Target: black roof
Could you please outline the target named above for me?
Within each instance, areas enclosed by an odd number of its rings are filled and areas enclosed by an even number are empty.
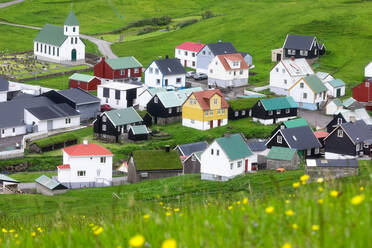
[[[372,132],[370,127],[362,120],[357,121],[353,123],[353,122],[344,123],[340,125],[341,127],[354,143],[359,142],[360,142],[372,139]]]
[[[77,111],[72,108],[67,104],[65,103],[61,103],[63,104],[58,104],[43,106],[36,107],[30,108],[25,108],[33,115],[40,120],[48,120],[57,118],[61,118],[80,115]]]
[[[203,151],[207,148],[208,144],[206,141],[202,141],[204,142],[199,142],[187,144],[179,145],[174,149],[178,148],[179,150],[180,156],[188,156],[195,152],[202,151]]]
[[[79,88],[71,88],[73,89],[69,89],[57,91],[57,93],[61,95],[75,103],[77,105],[81,105],[91,103],[100,102],[100,99],[96,97],[88,92]]]
[[[217,55],[228,54],[237,53],[237,51],[235,47],[233,46],[231,42],[219,42],[215,43],[209,43],[205,45],[208,46],[211,51],[215,56]]]
[[[179,59],[173,58],[168,58],[166,59],[158,60],[154,60],[154,61],[159,69],[163,75],[171,75],[186,74],[186,72]]]
[[[8,91],[9,89],[9,82],[5,79],[2,77],[0,77],[0,91]]]
[[[252,152],[258,152],[263,151],[267,149],[266,144],[267,140],[255,139],[251,139],[246,142],[248,143],[246,143]]]
[[[292,35],[287,35],[286,40],[283,47],[287,49],[306,50],[311,50],[311,46],[313,42],[316,37],[314,36],[310,36]]]
[[[320,142],[318,140],[313,132],[309,126],[303,126],[299,127],[282,129],[280,131],[283,135],[285,139],[290,147],[291,148],[299,150],[304,150],[312,148],[320,148],[321,146]]]
[[[29,99],[35,97],[35,95],[24,93],[20,91],[21,92],[16,93],[12,99],[11,98],[12,102],[14,100],[25,99]]]
[[[355,159],[316,159],[316,165],[322,167],[359,167],[358,161]]]

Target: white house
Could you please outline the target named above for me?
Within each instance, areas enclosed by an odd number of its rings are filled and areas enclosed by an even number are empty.
[[[344,96],[345,94],[345,88],[346,84],[340,79],[334,79],[332,80],[324,82],[323,80],[325,86],[327,87],[328,91],[327,90],[328,96],[337,97]]]
[[[372,78],[372,61],[365,67],[365,71],[364,75],[365,73],[365,78],[367,79]]]
[[[215,139],[207,148],[201,155],[201,179],[205,180],[226,181],[233,178],[246,172],[251,172],[252,166],[253,154],[245,142],[241,134],[232,134],[224,137]]]
[[[249,67],[240,53],[233,54],[229,54],[217,55],[211,62],[208,67],[208,85],[212,86],[216,86],[225,88],[230,87],[237,87],[242,86],[248,84],[249,71]]]
[[[58,63],[67,63],[75,61],[85,62],[85,45],[80,38],[79,31],[79,23],[73,11],[71,10],[64,23],[63,27],[47,24],[43,28],[37,35],[34,41],[34,56],[39,60],[43,60],[50,61]]]
[[[316,72],[316,77],[317,75],[319,79],[320,79],[325,83],[331,81],[335,79],[330,73],[324,72]]]
[[[145,110],[149,101],[151,100],[153,96],[154,96],[158,93],[162,92],[166,92],[167,90],[164,88],[147,88],[139,94],[138,98],[139,110]]]
[[[327,89],[324,85],[322,81],[315,75],[310,75],[312,76],[307,76],[300,79],[293,85],[288,89],[288,95],[293,97],[294,101],[298,103],[300,108],[308,109],[313,110],[319,109],[321,104],[327,101]]]
[[[175,58],[179,59],[182,65],[185,67],[196,69],[196,56],[199,51],[204,47],[204,44],[192,42],[184,42],[175,48]]]
[[[125,108],[138,105],[137,99],[139,95],[143,90],[143,85],[130,84],[124,83],[113,82],[111,83],[107,83],[102,85],[98,85],[97,90],[97,97],[101,100],[101,104],[107,104],[111,107],[117,109],[121,108]]]
[[[343,109],[343,104],[340,99],[336,98],[335,98],[326,105],[326,114],[328,115],[332,115],[332,116],[342,109]]]
[[[178,59],[174,58],[171,59],[167,58],[160,60],[154,60],[148,67],[145,71],[145,83],[146,87],[159,88],[163,87],[169,89],[173,89],[184,88],[186,84],[186,72],[184,68]]]
[[[58,181],[69,188],[95,187],[100,186],[109,186],[112,182],[112,164],[113,154],[105,148],[97,144],[89,144],[85,139],[84,143],[68,147],[62,149],[63,153],[63,165],[57,166],[58,170]]]
[[[276,94],[281,95],[288,95],[288,89],[294,85],[300,78],[315,74],[311,67],[309,63],[303,58],[297,59],[291,58],[289,59],[284,59],[279,62],[270,72],[270,91]]]

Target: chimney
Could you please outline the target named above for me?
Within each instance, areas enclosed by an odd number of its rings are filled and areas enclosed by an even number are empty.
[[[165,151],[168,152],[170,152],[170,145],[166,145],[165,147]]]
[[[293,56],[290,57],[292,61],[295,61],[295,57]]]
[[[165,55],[165,59],[168,59],[170,57],[167,55]]]
[[[88,140],[84,139],[83,141],[83,145],[88,145]]]

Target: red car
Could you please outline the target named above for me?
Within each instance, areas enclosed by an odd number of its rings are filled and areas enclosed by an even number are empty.
[[[102,105],[101,106],[101,112],[110,111],[111,109],[111,108],[108,104],[104,104]]]

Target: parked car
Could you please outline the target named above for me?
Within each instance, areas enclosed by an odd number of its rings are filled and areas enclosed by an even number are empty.
[[[101,106],[101,112],[110,111],[111,109],[111,108],[108,104],[104,104],[102,105]]]
[[[208,78],[207,74],[203,73],[194,73],[196,74],[192,77],[196,80],[206,80]]]
[[[189,71],[186,73],[186,77],[189,78],[193,78],[196,73],[195,71]]]

